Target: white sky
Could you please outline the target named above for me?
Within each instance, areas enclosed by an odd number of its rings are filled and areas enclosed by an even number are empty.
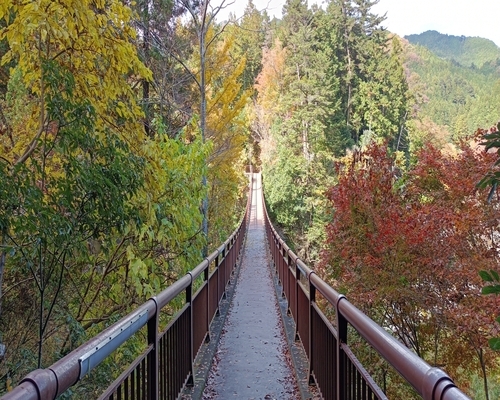
[[[383,24],[388,30],[401,36],[421,33],[427,30],[436,30],[443,34],[471,36],[478,36],[491,39],[500,47],[500,0],[381,0],[371,10],[379,15],[387,12],[387,18]],[[286,0],[252,0],[256,7],[261,10],[267,7],[268,15],[281,17],[282,7]],[[233,0],[234,4],[230,7],[231,11],[236,13],[237,17],[241,16],[248,0]],[[309,0],[309,4],[316,3],[321,4],[322,0]],[[212,0],[213,5],[221,0]],[[229,11],[221,17],[223,18],[227,15]]]

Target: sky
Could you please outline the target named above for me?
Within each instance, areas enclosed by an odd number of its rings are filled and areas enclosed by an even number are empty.
[[[401,36],[421,33],[428,30],[436,30],[444,34],[460,36],[477,36],[490,39],[500,46],[500,0],[380,0],[378,4],[372,8],[373,12],[380,15],[387,12],[387,18],[382,25],[390,31]],[[280,17],[285,0],[252,0],[256,7],[261,10],[267,7],[268,15]],[[239,17],[243,12],[248,0],[231,0],[235,3],[229,8]],[[322,0],[309,0],[309,6],[313,3],[321,4]],[[218,1],[214,0],[213,5]]]

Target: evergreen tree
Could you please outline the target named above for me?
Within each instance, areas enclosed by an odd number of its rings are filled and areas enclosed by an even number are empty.
[[[249,0],[240,23],[238,25],[240,31],[236,38],[236,48],[234,52],[234,58],[237,60],[243,57],[247,59],[244,71],[242,76],[243,90],[253,87],[256,79],[262,68],[262,53],[266,38],[266,33],[269,28],[269,18],[266,13],[260,13],[255,6],[252,0]]]
[[[359,83],[358,94],[355,99],[355,109],[353,120],[374,138],[390,140],[391,146],[394,150],[407,149],[405,124],[408,115],[409,93],[401,60],[401,46],[398,38],[393,38],[391,45],[390,54],[382,54],[381,57],[366,60],[366,78]]]
[[[392,57],[388,54],[387,35],[380,24],[385,19],[372,13],[371,8],[379,1],[367,0],[357,0],[353,1],[339,0],[332,0],[327,8],[327,14],[331,22],[330,33],[330,43],[334,46],[336,53],[336,61],[341,64],[336,70],[340,84],[341,100],[345,124],[345,129],[357,144],[363,132],[370,131],[375,120],[376,136],[398,136],[399,132],[394,127],[392,133],[382,132],[394,126],[400,126],[401,115],[406,113],[405,107],[399,107],[390,117],[386,100],[389,95],[397,93],[401,98],[396,101],[405,103],[406,92],[404,88],[404,76],[396,47]],[[394,89],[389,89],[388,85]]]
[[[267,166],[265,177],[270,208],[286,228],[295,227],[287,230],[304,250],[304,256],[314,258],[315,254],[308,254],[309,250],[317,246],[317,241],[321,236],[324,214],[322,210],[320,196],[333,172],[328,170],[332,159],[332,153],[329,148],[328,127],[330,114],[335,112],[335,95],[337,91],[335,76],[328,76],[328,54],[325,47],[321,42],[319,25],[323,22],[322,11],[309,9],[305,0],[290,0],[285,3],[283,20],[279,32],[280,41],[283,45],[286,56],[284,60],[277,117],[272,124],[272,131],[276,146],[274,158]],[[314,236],[308,235],[314,231]]]

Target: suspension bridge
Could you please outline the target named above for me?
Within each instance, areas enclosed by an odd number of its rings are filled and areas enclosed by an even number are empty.
[[[358,309],[325,282],[298,257],[279,236],[268,217],[263,200],[260,174],[250,174],[249,196],[245,214],[236,230],[222,245],[186,275],[120,320],[49,367],[31,372],[1,400],[55,399],[87,376],[104,360],[134,337],[144,337],[144,351],[99,395],[98,399],[141,400],[205,398],[216,399],[296,399],[318,398],[342,400],[387,399],[386,395],[356,356],[356,347],[351,347],[348,332],[353,332],[400,374],[419,396],[425,400],[469,399],[445,372],[426,363]],[[162,310],[180,296],[183,300],[182,308],[163,326]]]

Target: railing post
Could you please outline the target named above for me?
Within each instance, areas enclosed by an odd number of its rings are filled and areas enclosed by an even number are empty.
[[[158,399],[158,394],[159,388],[158,384],[159,374],[159,360],[158,355],[159,339],[158,334],[159,312],[158,305],[155,298],[152,298],[156,305],[156,311],[153,317],[148,320],[147,325],[147,330],[148,344],[154,347],[147,357],[147,366],[148,370],[147,377],[147,387],[148,399],[154,400]]]
[[[193,290],[193,277],[190,271],[188,273],[191,277],[191,283],[187,286],[186,291],[186,304],[189,303],[189,308],[188,306],[190,325],[189,342],[189,375],[188,379],[186,383],[187,386],[194,386],[194,370],[193,366],[194,342],[194,332],[193,309],[193,304],[192,300]]]
[[[273,233],[270,231],[271,236],[270,238],[270,242],[269,242],[272,255],[273,262],[273,266],[277,275],[278,275],[278,282],[280,281],[279,272],[279,268],[277,258],[277,243]]]
[[[293,315],[292,310],[292,306],[290,302],[293,296],[292,295],[292,283],[290,278],[288,278],[288,295],[287,302],[288,306],[287,315]],[[286,252],[286,264],[288,265],[288,269],[287,271],[288,275],[291,275],[290,271],[291,271],[293,267],[292,264],[292,258],[290,257],[290,253]]]
[[[337,321],[337,339],[336,343],[337,347],[337,378],[336,376],[337,384],[337,400],[345,400],[348,388],[346,387],[347,383],[347,374],[346,370],[347,366],[347,356],[344,351],[342,347],[343,343],[347,344],[347,328],[348,324],[345,318],[339,310],[339,304],[346,296],[340,295],[335,306],[336,315]]]
[[[314,353],[313,349],[314,345],[313,334],[313,305],[316,300],[316,290],[315,286],[311,283],[310,276],[315,272],[311,272],[308,277],[309,285],[309,345],[309,374],[308,385],[314,385],[315,381],[313,373]]]
[[[226,286],[230,281],[230,277],[234,268],[236,262],[237,254],[237,236],[233,238],[232,242],[231,255],[231,262],[230,269],[226,272],[228,272],[228,274],[226,278]]]
[[[279,268],[279,261],[278,257],[279,243],[275,235],[274,236],[274,232],[272,232],[273,252],[274,266],[276,271],[278,275],[278,281],[281,282],[281,278]]]
[[[205,270],[204,271],[204,279],[206,283],[207,286],[206,291],[206,330],[205,343],[209,343],[210,341],[210,322],[211,320],[210,309],[210,263],[209,261],[208,264]],[[218,268],[218,264],[219,256],[218,254],[215,260],[216,266],[216,268]]]
[[[226,269],[225,283],[224,281],[225,286],[226,288],[226,286],[230,280],[230,274],[231,274],[234,267],[235,260],[236,254],[236,238],[231,239],[230,258],[230,262],[229,269]]]
[[[284,263],[283,246],[281,242],[278,242],[278,261],[279,277],[281,282],[282,290],[282,297],[286,297],[285,292],[285,286],[284,267]]]
[[[287,300],[288,304],[290,302],[290,298],[292,294],[291,290],[291,286],[292,284],[290,275],[293,267],[292,266],[292,259],[287,249],[286,252],[286,259],[284,259],[284,265],[286,265],[286,273],[287,287],[288,295]],[[295,265],[297,265],[297,259],[295,259]]]
[[[299,292],[300,288],[299,284],[301,271],[296,261],[295,262],[295,315],[292,314],[295,320],[295,341],[297,342],[300,340],[298,328],[299,326],[299,320],[300,316],[299,309]]]
[[[227,267],[227,244],[224,244],[224,247],[222,255],[223,259],[221,264],[220,262],[218,266],[217,279],[217,304],[216,315],[219,316],[220,314],[220,301],[222,298],[220,283],[221,275],[224,274],[225,276],[225,270]]]

